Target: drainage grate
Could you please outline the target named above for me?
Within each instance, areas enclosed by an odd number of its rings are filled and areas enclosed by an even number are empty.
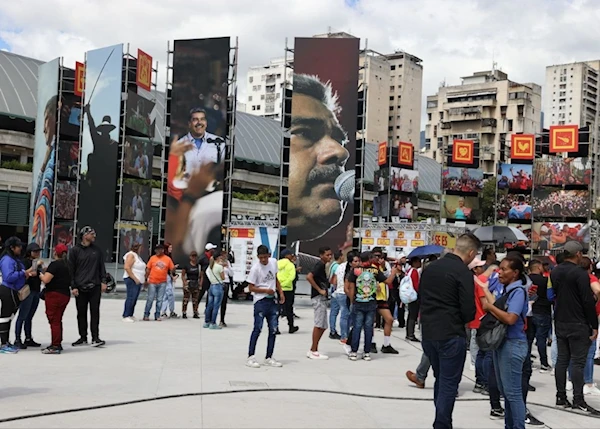
[[[262,388],[266,388],[268,387],[267,383],[261,382],[257,382],[237,381],[231,381],[229,382],[231,387],[245,387]]]

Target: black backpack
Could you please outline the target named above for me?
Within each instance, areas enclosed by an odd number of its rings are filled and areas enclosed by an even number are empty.
[[[508,326],[497,319],[493,314],[488,312],[484,316],[481,320],[481,323],[476,335],[476,341],[480,350],[484,351],[490,351],[497,350],[503,343],[506,337],[506,333]],[[505,293],[495,301],[494,306],[505,311],[507,310],[507,300],[512,293],[520,288],[515,288],[507,293]]]

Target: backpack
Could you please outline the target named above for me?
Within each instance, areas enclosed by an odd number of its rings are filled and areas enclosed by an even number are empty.
[[[400,298],[402,302],[406,305],[412,303],[418,299],[418,295],[414,288],[412,279],[410,275],[412,268],[402,279],[400,282],[399,291]]]
[[[378,286],[378,282],[374,273],[363,268],[357,278],[355,283],[356,287],[356,302],[368,302],[374,299]]]
[[[496,350],[501,347],[505,339],[508,326],[500,321],[491,313],[486,313],[481,320],[481,323],[476,335],[476,341],[480,350],[484,351],[491,351]],[[520,288],[515,288],[508,293],[503,294],[502,296],[495,301],[494,306],[505,311],[507,310],[507,303],[508,299],[513,292]]]

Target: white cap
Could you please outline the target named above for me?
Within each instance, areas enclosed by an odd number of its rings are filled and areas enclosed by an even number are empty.
[[[398,254],[397,259],[399,259],[406,258],[406,257],[405,253],[402,252]]]
[[[205,247],[205,250],[208,251],[212,250],[217,248],[217,246],[211,243],[207,243]]]
[[[471,270],[477,267],[481,267],[487,264],[486,263],[486,262],[481,260],[479,257],[475,257],[468,267],[470,271]]]

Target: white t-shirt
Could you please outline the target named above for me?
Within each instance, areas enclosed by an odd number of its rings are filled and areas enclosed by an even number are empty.
[[[278,270],[277,260],[273,258],[269,258],[268,263],[264,265],[257,261],[252,267],[247,278],[248,283],[254,284],[257,287],[264,288],[268,288],[276,291],[276,277]],[[264,298],[272,298],[275,296],[261,293],[257,293],[253,292],[253,302],[255,303]]]
[[[135,259],[131,269],[132,272],[135,276],[140,282],[144,283],[145,279],[146,264],[136,252],[130,251],[124,255],[123,259],[125,262],[130,254],[133,254]],[[123,279],[129,278],[128,272],[124,271]]]
[[[335,273],[337,282],[335,294],[345,294],[344,285],[344,276],[348,262],[343,262],[345,263],[340,264],[337,269]]]

